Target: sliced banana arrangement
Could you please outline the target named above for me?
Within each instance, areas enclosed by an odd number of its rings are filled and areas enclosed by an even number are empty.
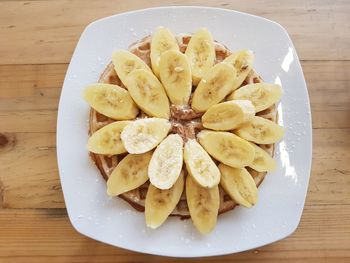
[[[214,45],[213,38],[210,32],[206,29],[202,28],[192,35],[187,47],[185,54],[189,59],[192,71],[192,76],[193,84],[197,85],[202,78],[206,75],[208,70],[214,65],[216,55]]]
[[[282,95],[282,90],[280,85],[276,84],[261,83],[252,84],[246,85],[239,89],[234,91],[228,98],[230,100],[249,100],[254,105],[256,113],[262,111],[270,107],[280,100]]]
[[[105,126],[97,131],[89,138],[87,146],[89,151],[98,154],[113,155],[125,153],[127,152],[121,140],[120,136],[125,126],[131,123],[131,121],[117,121],[112,123]]]
[[[167,96],[164,89],[162,85],[155,75],[148,71],[143,69],[137,69],[130,73],[126,79],[126,83],[125,84],[132,98],[141,110],[150,116],[168,119],[170,114],[169,103]]]
[[[232,84],[232,90],[236,90],[244,81],[252,69],[254,60],[254,54],[249,50],[243,50],[235,52],[224,60],[224,62],[225,62],[232,65],[235,69],[235,78]]]
[[[251,122],[247,123],[234,131],[237,135],[246,140],[259,144],[272,144],[277,142],[283,137],[284,133],[284,129],[276,123],[264,118],[255,115]]]
[[[132,122],[125,127],[121,133],[120,137],[123,144],[128,153],[138,154],[147,152],[155,148],[167,135],[170,130],[171,126],[170,122],[168,120],[159,118],[149,118],[145,119],[139,119]]]
[[[142,69],[147,71],[152,72],[152,71],[144,61],[140,58],[134,54],[128,51],[120,50],[113,52],[112,57],[112,61],[114,65],[114,68],[118,76],[124,85],[126,85],[126,80],[129,74],[133,72],[134,70],[138,69]]]
[[[221,172],[221,177],[220,184],[235,202],[248,208],[252,206],[257,203],[258,199],[258,192],[257,187],[254,180],[248,171],[244,168],[234,168],[220,163],[219,168]]]
[[[131,97],[128,91],[116,85],[98,83],[87,86],[84,91],[83,95],[85,99],[90,105],[93,108],[100,113],[115,120],[129,120],[135,118],[139,112],[139,110],[134,102]]]
[[[221,130],[225,131],[232,130],[239,127],[243,124],[248,122],[252,120],[255,114],[255,109],[251,101],[247,100],[233,100],[216,104],[210,107],[205,113],[202,117],[202,123],[205,128],[215,130]]]
[[[155,229],[162,225],[171,213],[175,208],[179,201],[183,192],[185,183],[184,172],[182,171],[174,184],[168,189],[163,190],[156,187],[150,184],[147,192],[145,203],[145,213],[146,225],[151,228]]]
[[[165,51],[161,56],[159,64],[160,66],[160,78],[162,83],[171,102],[176,105],[187,105],[190,98],[192,87],[192,78],[190,65],[188,59],[184,54],[179,51],[174,50]]]
[[[150,179],[151,184],[158,188],[163,190],[171,188],[178,178],[180,174],[182,168],[183,162],[183,139],[177,134],[171,134],[160,143],[154,152],[148,169],[148,172]]]
[[[177,41],[175,37],[170,30],[164,27],[158,27],[155,32],[152,36],[151,45],[150,57],[151,61],[152,69],[154,73],[158,78],[159,76],[161,67],[160,65],[160,61],[161,57],[164,52],[172,50],[175,51],[179,51],[179,47]]]
[[[153,229],[166,226],[166,219],[172,215],[190,217],[194,225],[201,234],[209,234],[216,226],[219,214],[234,208],[236,204],[249,208],[253,207],[258,201],[258,187],[267,172],[276,171],[278,166],[273,157],[274,144],[283,138],[284,128],[277,124],[277,104],[282,96],[282,88],[279,84],[265,83],[253,69],[254,55],[251,50],[240,50],[232,53],[223,45],[215,41],[211,33],[203,27],[193,34],[176,35],[167,28],[158,26],[153,34],[130,46],[130,50],[117,50],[113,52],[110,64],[102,74],[99,83],[88,85],[83,92],[83,97],[90,106],[89,133],[87,148],[94,162],[106,179],[106,189],[108,196],[120,196],[136,207],[144,208],[146,225]]]
[[[221,162],[230,166],[239,168],[247,166],[253,162],[255,153],[253,147],[249,143],[249,142],[239,137],[232,133],[228,132],[220,132],[204,130],[197,135],[199,142],[207,152],[217,160]]]
[[[153,153],[150,152],[142,154],[129,154],[121,160],[113,171],[108,179],[107,184],[107,191],[108,195],[113,196],[119,195],[126,192],[134,189],[144,184],[148,179],[148,166]]]
[[[222,62],[217,64],[213,67],[211,69],[207,70],[207,74],[202,79],[194,92],[191,106],[195,111],[202,112],[206,111],[210,107],[222,101],[229,93],[233,91],[232,84],[235,78],[235,70],[233,66],[224,62]]]

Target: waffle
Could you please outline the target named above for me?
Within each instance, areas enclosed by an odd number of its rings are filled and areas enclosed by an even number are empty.
[[[104,179],[107,180],[109,176],[118,163],[126,154],[110,156],[92,153],[90,153],[91,158],[99,170]],[[149,181],[138,188],[122,194],[118,196],[126,201],[137,210],[143,212],[144,208],[146,195],[148,189]],[[141,58],[147,65],[151,66],[150,57],[150,48],[151,36],[147,36],[129,47],[129,51]],[[91,107],[89,121],[89,136],[99,129],[108,124],[115,121],[99,113]],[[99,82],[118,85],[125,88],[115,71],[112,63],[109,63],[100,77]],[[237,205],[223,189],[219,186],[220,200],[219,214],[232,210]],[[185,190],[180,201],[174,210],[171,215],[183,218],[189,218],[190,216],[186,200]],[[215,41],[216,63],[220,62],[231,54],[228,48]],[[277,115],[276,104],[256,115],[258,116],[277,122]],[[181,52],[185,52],[188,43],[192,35],[183,34],[176,36]],[[258,83],[262,82],[262,78],[252,69],[241,86],[252,83]],[[261,184],[267,172],[258,172],[250,168],[247,168],[258,186]],[[268,145],[258,145],[273,156],[274,152],[274,144]],[[146,113],[140,112],[138,118],[142,118],[146,117]]]

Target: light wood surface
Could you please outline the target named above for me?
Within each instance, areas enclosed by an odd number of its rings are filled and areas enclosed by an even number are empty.
[[[301,61],[308,87],[312,109],[313,127],[313,165],[306,204],[300,225],[294,234],[283,240],[255,250],[221,257],[192,260],[198,262],[283,262],[350,262],[350,26],[350,1],[301,0],[280,2],[271,0],[259,1],[192,1],[178,0],[122,1],[44,0],[40,1],[0,1],[0,241],[0,262],[172,262],[181,260],[140,254],[102,244],[78,234],[71,225],[66,212],[57,170],[55,138],[57,107],[63,79],[76,43],[85,26],[98,18],[126,11],[163,5],[201,5],[221,7],[250,13],[274,20],[286,28],[294,43]]]

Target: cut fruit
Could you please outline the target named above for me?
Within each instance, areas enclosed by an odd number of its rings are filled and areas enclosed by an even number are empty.
[[[171,126],[170,122],[168,120],[157,118],[148,118],[136,120],[127,125],[123,130],[121,134],[121,139],[125,148],[129,153],[138,154],[147,152],[151,150],[157,146],[167,135],[170,130]]]
[[[182,168],[183,162],[183,139],[177,134],[171,134],[160,143],[154,152],[149,166],[148,172],[150,179],[151,184],[160,189],[168,189],[173,186],[180,174]]]
[[[218,132],[206,130],[202,130],[197,136],[199,142],[207,152],[217,160],[225,164],[230,166],[239,168],[244,167],[251,164],[254,158],[254,149],[248,142],[229,132]]]
[[[237,128],[244,123],[248,122],[252,119],[255,114],[255,110],[253,104],[248,100],[233,100],[235,101],[230,101],[217,104],[210,107],[202,117],[202,123],[204,127],[209,129],[216,130],[231,130]]]
[[[120,161],[109,177],[107,183],[107,193],[111,196],[115,196],[127,192],[136,188],[144,184],[148,179],[148,166],[153,152],[148,152],[143,154],[129,154]]]
[[[208,154],[202,147],[195,139],[190,139],[185,143],[184,152],[184,159],[188,173],[203,187],[212,187],[219,184],[220,179],[220,174],[219,170],[214,162]]]
[[[192,35],[187,47],[185,54],[188,58],[191,65],[192,73],[192,81],[194,85],[197,85],[202,78],[204,77],[207,72],[214,64],[215,59],[216,55],[212,36],[210,32],[206,29],[202,28]]]
[[[179,202],[184,189],[184,183],[185,181],[183,172],[181,172],[180,175],[175,183],[171,188],[166,190],[162,190],[157,188],[151,184],[149,185],[145,201],[145,217],[147,226],[153,229],[157,228],[165,222],[165,221],[175,208],[178,203]]]
[[[220,202],[219,190],[217,185],[210,188],[206,188],[199,185],[191,176],[187,176],[186,181],[186,194],[187,202],[192,221],[201,234],[207,234],[211,232],[215,227],[217,220]]]
[[[190,65],[186,56],[180,52],[173,50],[164,52],[161,56],[160,63],[160,79],[171,102],[176,105],[187,105],[191,94],[192,86],[192,79]]]
[[[284,133],[284,129],[280,126],[273,122],[262,117],[254,116],[251,122],[245,124],[233,132],[242,138],[255,143],[260,144],[272,144],[277,142],[283,137]]]
[[[272,171],[276,169],[276,163],[275,161],[267,152],[257,145],[253,143],[249,143],[254,147],[255,153],[254,159],[253,162],[248,166],[259,172],[263,172]]]
[[[212,67],[202,79],[197,87],[194,92],[191,106],[195,111],[200,112],[205,111],[212,106],[222,101],[229,93],[233,91],[232,84],[235,78],[235,70],[232,65],[227,63],[221,62]]]
[[[256,112],[262,111],[268,108],[280,100],[282,95],[282,91],[281,86],[276,84],[260,83],[254,84],[249,84],[242,87],[234,91],[228,98],[230,100],[250,100],[255,108]]]
[[[114,65],[115,70],[118,76],[124,85],[126,86],[126,83],[128,75],[137,69],[142,69],[147,71],[152,72],[151,70],[145,62],[140,58],[132,53],[128,51],[122,50],[118,50],[112,53],[112,61]]]
[[[170,114],[169,103],[166,93],[162,85],[156,77],[150,72],[142,69],[138,69],[129,74],[126,81],[126,85],[132,98],[139,107],[141,109],[147,114],[153,117],[157,117],[162,118],[169,119]]]
[[[95,153],[99,154],[112,155],[124,153],[127,152],[121,140],[120,135],[122,131],[126,125],[130,124],[130,121],[118,121],[109,124],[105,126],[97,131],[89,138],[87,146],[89,151]]]
[[[97,84],[88,85],[84,90],[83,96],[88,103],[93,108],[98,112],[106,116],[116,120],[126,120],[133,119],[138,115],[139,110],[134,102],[131,97],[128,91],[116,85],[109,84],[95,83]]]
[[[249,208],[256,204],[258,200],[258,192],[257,187],[254,180],[248,171],[244,168],[234,168],[220,163],[219,168],[221,172],[221,177],[220,184],[233,200],[237,203],[244,206]]]
[[[249,50],[243,50],[235,52],[225,59],[224,62],[225,62],[231,65],[235,68],[235,79],[233,83],[232,81],[232,90],[234,90],[238,88],[243,82],[246,78],[249,73],[252,69],[253,66],[254,56],[253,52]]]
[[[162,27],[158,27],[152,37],[151,43],[150,60],[151,58],[152,69],[154,73],[158,78],[159,76],[160,68],[159,64],[161,56],[163,53],[169,50],[173,50],[178,51],[179,47],[176,39],[169,29]]]

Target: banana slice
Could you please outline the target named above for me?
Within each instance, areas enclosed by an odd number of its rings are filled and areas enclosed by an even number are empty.
[[[159,67],[160,69],[159,63],[162,53],[166,51],[171,50],[179,51],[179,47],[176,39],[169,29],[162,27],[158,27],[152,37],[151,44],[150,57],[151,61],[152,69],[155,75],[159,78]]]
[[[181,171],[180,175],[174,185],[170,189],[164,190],[159,189],[154,186],[150,184],[148,189],[145,201],[145,217],[147,226],[153,229],[157,228],[164,223],[167,218],[175,208],[178,203],[179,202],[184,189],[184,175]]]
[[[232,90],[234,90],[238,88],[243,82],[246,78],[249,73],[252,69],[254,60],[254,55],[252,51],[248,50],[242,50],[236,52],[232,54],[223,61],[234,66],[236,75],[234,82],[232,82]]]
[[[180,174],[182,168],[183,162],[183,139],[177,134],[171,134],[160,143],[154,152],[149,167],[148,172],[150,179],[151,184],[160,189],[167,189],[171,188],[176,181]]]
[[[271,144],[279,141],[283,137],[284,133],[284,129],[280,126],[273,122],[262,117],[254,116],[251,122],[245,124],[233,132],[242,138],[255,143],[260,144]]]
[[[173,104],[180,105],[187,105],[191,94],[192,86],[192,79],[190,65],[188,59],[185,55],[178,51],[171,50],[163,53],[161,56],[159,64],[160,72],[160,78],[163,85],[170,100]]]
[[[132,53],[128,51],[122,50],[118,50],[112,53],[112,61],[114,65],[115,70],[118,76],[124,85],[126,86],[126,82],[128,75],[132,72],[137,69],[142,69],[147,71],[152,72],[151,70],[145,62],[140,58]]]
[[[207,152],[217,160],[225,164],[230,166],[239,168],[244,167],[251,164],[254,158],[254,149],[248,142],[229,132],[219,132],[206,130],[202,130],[197,136],[199,142]]]
[[[190,139],[185,143],[184,152],[184,159],[188,173],[203,187],[212,187],[219,184],[220,179],[220,174],[219,170],[214,162],[207,153],[198,142],[194,139]]]
[[[151,150],[157,146],[167,135],[170,130],[171,126],[170,122],[168,120],[157,118],[148,118],[144,119],[139,119],[134,121],[126,126],[123,130],[121,134],[121,139],[123,144],[128,153],[138,154],[147,152]]]
[[[272,171],[276,169],[276,163],[274,159],[264,150],[260,147],[253,143],[249,143],[254,147],[255,153],[254,159],[253,162],[248,166],[259,172],[265,172]]]
[[[211,232],[215,227],[217,220],[220,202],[219,190],[217,184],[211,188],[207,188],[203,187],[198,184],[193,180],[192,176],[187,176],[186,181],[186,197],[188,206],[192,221],[201,234],[207,234]]]
[[[101,154],[112,155],[119,154],[127,152],[126,151],[120,138],[120,134],[125,126],[131,123],[130,121],[118,121],[109,124],[105,126],[97,131],[89,138],[87,146],[89,151],[94,153]]]
[[[257,113],[268,108],[280,100],[282,95],[282,90],[280,85],[276,84],[260,83],[254,84],[249,84],[242,87],[232,93],[228,98],[228,100],[250,100],[253,104]]]
[[[249,208],[256,204],[258,200],[258,191],[254,180],[248,171],[244,168],[234,168],[220,163],[219,168],[221,172],[221,177],[220,184],[233,200],[237,203],[244,206]]]
[[[165,91],[162,85],[159,81],[151,72],[141,69],[137,69],[128,75],[126,82],[126,85],[130,94],[132,98],[139,107],[141,109],[147,114],[153,117],[165,118],[168,119],[170,114],[169,102]]]
[[[93,108],[100,113],[106,116],[116,120],[125,120],[134,119],[137,115],[139,111],[136,105],[132,99],[128,91],[116,85],[97,83],[96,84],[88,85],[85,89],[83,93],[84,98],[89,104]]]
[[[203,78],[198,85],[193,95],[192,104],[192,108],[196,111],[201,112],[205,111],[210,107],[218,103],[224,99],[229,93],[233,91],[232,87],[235,77],[235,70],[232,65],[222,62],[217,64],[208,71],[206,76],[203,76]]]
[[[202,117],[202,123],[205,128],[216,130],[230,130],[234,129],[238,127],[244,123],[248,122],[252,119],[255,114],[255,110],[253,104],[248,100],[235,100],[233,101],[229,101],[217,104],[210,107]]]
[[[148,179],[148,165],[152,156],[152,152],[148,152],[143,154],[129,154],[121,160],[113,171],[108,179],[107,184],[107,193],[111,196],[115,196],[126,192],[134,189],[140,186],[145,183]]]
[[[213,66],[216,56],[215,51],[213,40],[211,33],[206,29],[202,28],[192,35],[187,47],[185,54],[188,58],[190,62],[192,71],[192,80],[194,85],[197,85],[201,79],[205,76],[206,72]]]

